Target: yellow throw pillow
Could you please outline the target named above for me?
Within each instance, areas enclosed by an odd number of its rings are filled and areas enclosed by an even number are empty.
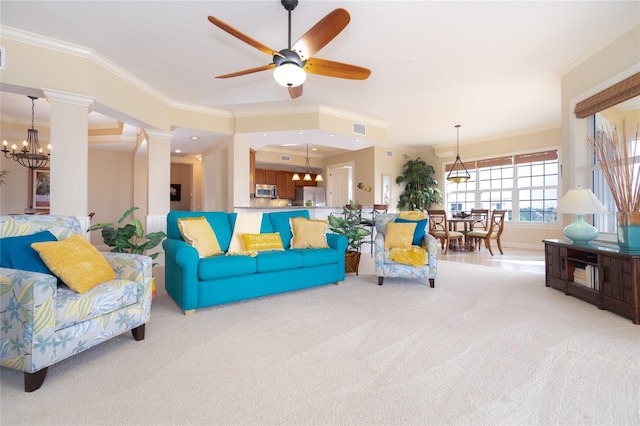
[[[33,243],[31,247],[36,250],[47,267],[71,289],[81,294],[104,282],[117,278],[114,270],[101,253],[78,233],[68,238],[60,241]]]
[[[387,224],[386,234],[384,241],[384,248],[411,248],[414,232],[416,227],[416,223],[399,223],[391,222]]]
[[[292,233],[291,246],[292,249],[308,248],[328,248],[328,244],[326,238],[327,220],[321,220],[309,219],[301,217],[295,217],[290,219],[290,224]]]
[[[282,240],[280,235],[277,231],[276,233],[252,234],[246,233],[241,235],[245,251],[257,251],[280,250],[284,250]]]
[[[188,218],[182,218],[178,219],[178,228],[184,240],[198,251],[200,258],[204,258],[218,255],[223,253],[221,249],[214,231],[204,216],[200,217]]]
[[[424,212],[420,211],[402,211],[398,213],[398,217],[402,219],[413,220],[422,220],[426,218],[426,216]]]

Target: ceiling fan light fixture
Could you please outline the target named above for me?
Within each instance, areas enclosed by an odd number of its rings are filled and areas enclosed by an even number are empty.
[[[306,73],[301,67],[296,64],[289,62],[290,63],[285,63],[275,68],[273,75],[276,82],[282,86],[287,87],[296,87],[301,85],[305,82],[306,78]]]

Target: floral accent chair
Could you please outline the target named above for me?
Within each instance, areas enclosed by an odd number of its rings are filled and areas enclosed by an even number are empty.
[[[437,272],[438,249],[437,240],[431,235],[426,232],[423,241],[422,246],[426,248],[427,253],[425,265],[420,267],[410,265],[396,262],[390,259],[390,248],[384,249],[384,242],[386,234],[387,224],[395,221],[398,215],[391,213],[384,213],[377,215],[375,222],[376,229],[375,246],[375,272],[378,278],[378,284],[382,285],[384,277],[419,278],[424,278],[428,279],[430,287],[435,287],[435,279]]]
[[[101,253],[114,270],[116,278],[100,284],[81,294],[58,282],[57,276],[36,272],[0,267],[0,366],[24,371],[24,387],[26,392],[37,390],[43,383],[49,366],[130,330],[135,340],[142,340],[145,336],[145,323],[150,319],[151,295],[151,259],[147,256],[118,253]],[[14,216],[0,216],[0,250],[4,238],[35,234],[47,230],[59,241],[82,232],[78,218],[67,216],[18,215]]]

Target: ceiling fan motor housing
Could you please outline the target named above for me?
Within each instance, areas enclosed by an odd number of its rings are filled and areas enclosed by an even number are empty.
[[[298,0],[281,0],[281,4],[283,5],[286,10],[291,11],[295,9],[295,8],[298,4]]]
[[[275,55],[273,57],[273,61],[276,66],[278,66],[289,63],[297,65],[301,68],[305,66],[307,60],[302,61],[299,55],[295,52],[289,49],[283,49],[278,52],[283,56]]]

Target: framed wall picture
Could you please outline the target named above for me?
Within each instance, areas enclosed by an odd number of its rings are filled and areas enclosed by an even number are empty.
[[[381,196],[382,204],[390,205],[391,195],[391,176],[383,173],[382,177],[381,192],[382,190]]]
[[[33,169],[32,171],[33,175],[31,193],[33,197],[33,208],[37,210],[50,210],[50,170],[46,167],[41,169]]]
[[[170,184],[170,201],[181,201],[181,184]]]

